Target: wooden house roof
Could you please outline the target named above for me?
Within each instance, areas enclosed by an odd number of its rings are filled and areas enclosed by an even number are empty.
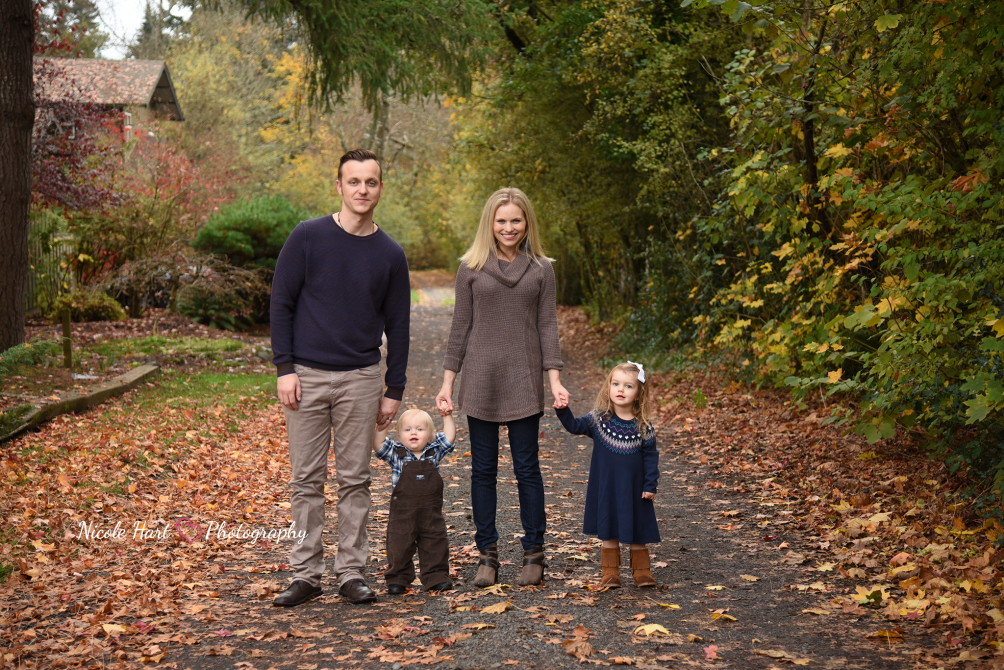
[[[165,61],[131,60],[120,61],[85,58],[52,59],[60,74],[56,83],[50,89],[55,95],[78,94],[97,104],[115,106],[143,106],[164,117],[180,121],[184,119]]]

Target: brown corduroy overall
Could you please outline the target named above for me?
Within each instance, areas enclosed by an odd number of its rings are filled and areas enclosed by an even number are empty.
[[[449,545],[443,511],[443,481],[435,464],[428,460],[412,460],[404,463],[400,477],[392,493],[387,529],[386,549],[389,566],[384,575],[387,584],[411,585],[416,576],[413,558],[417,548],[419,556],[421,582],[424,590],[449,580]],[[398,455],[403,459],[404,447],[398,447]]]

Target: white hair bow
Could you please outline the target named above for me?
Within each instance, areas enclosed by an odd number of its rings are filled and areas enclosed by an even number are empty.
[[[642,364],[634,362],[629,360],[628,364],[636,366],[638,369],[638,381],[645,384],[646,378],[644,368]]]

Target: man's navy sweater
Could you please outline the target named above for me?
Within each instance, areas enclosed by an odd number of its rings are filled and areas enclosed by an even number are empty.
[[[403,248],[381,229],[370,235],[358,236],[345,232],[330,215],[302,222],[292,231],[280,252],[272,285],[270,318],[272,347],[278,376],[293,373],[294,363],[330,372],[359,369],[380,362],[381,334],[387,335],[386,396],[401,400],[405,386],[409,344],[410,286],[408,266]]]

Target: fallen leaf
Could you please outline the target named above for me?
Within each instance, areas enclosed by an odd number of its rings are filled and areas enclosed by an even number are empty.
[[[816,608],[812,608],[808,609],[804,609],[800,612],[810,614],[825,616],[831,613],[827,610]]]
[[[750,575],[743,574],[739,576],[745,581],[754,582],[761,580],[759,579],[761,578]]]
[[[495,626],[490,624],[482,623],[473,623],[465,624],[461,626],[462,629],[479,630],[495,628]]]
[[[666,628],[659,624],[647,624],[645,625],[641,625],[634,629],[633,634],[636,635],[652,636],[654,635],[669,636],[670,632]]]
[[[904,641],[899,628],[891,630],[887,630],[881,629],[867,635],[866,638],[871,639],[876,639],[892,643]]]
[[[580,638],[572,638],[561,643],[567,653],[581,659],[591,656],[594,652],[592,645],[584,639]]]
[[[715,660],[717,657],[718,646],[713,644],[707,647],[703,648],[703,650],[706,656],[706,660]]]
[[[510,601],[503,601],[487,607],[483,608],[480,612],[487,614],[499,614],[505,612],[509,607],[511,603]]]
[[[782,650],[753,649],[754,654],[788,662],[801,666],[809,665],[810,659],[806,658],[801,658]]]

